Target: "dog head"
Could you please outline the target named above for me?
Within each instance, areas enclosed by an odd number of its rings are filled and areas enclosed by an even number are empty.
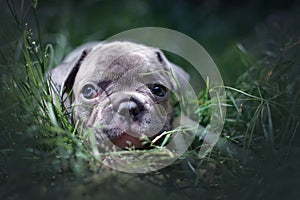
[[[144,135],[151,139],[157,135],[165,131],[171,130],[171,124],[173,117],[173,106],[171,98],[172,94],[179,95],[186,87],[188,76],[182,69],[168,61],[162,52],[158,49],[142,45],[129,42],[112,42],[110,43],[88,44],[74,51],[71,55],[66,58],[64,63],[52,70],[51,77],[58,91],[62,97],[66,97],[68,92],[72,94],[67,97],[66,105],[71,104],[73,114],[72,119],[81,123],[84,131],[91,130],[97,146],[101,146],[110,142],[118,146],[123,149],[130,146],[137,148],[143,147],[140,137]]]

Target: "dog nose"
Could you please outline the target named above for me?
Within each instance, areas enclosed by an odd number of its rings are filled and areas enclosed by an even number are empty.
[[[131,116],[132,118],[133,116],[133,118],[139,115],[140,114],[140,110],[137,104],[133,103],[130,103],[129,106],[128,110],[129,108],[129,112]]]
[[[141,104],[137,101],[131,99],[130,101],[123,102],[119,105],[118,110],[117,112],[121,115],[127,119],[132,119],[134,121],[138,120],[141,114],[143,109],[142,108]]]

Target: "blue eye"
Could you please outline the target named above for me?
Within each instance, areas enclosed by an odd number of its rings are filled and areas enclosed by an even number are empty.
[[[154,85],[151,91],[152,91],[153,94],[159,97],[163,97],[165,96],[167,92],[166,93],[166,88],[164,86],[160,85]]]
[[[84,86],[82,90],[82,94],[84,98],[88,99],[92,99],[97,97],[98,95],[98,93],[95,88],[94,85],[90,84],[88,84]]]

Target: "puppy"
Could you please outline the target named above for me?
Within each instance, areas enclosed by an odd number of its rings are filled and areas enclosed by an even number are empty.
[[[171,124],[173,120],[173,103],[171,98],[172,94],[179,95],[185,90],[189,76],[184,70],[170,62],[159,49],[143,45],[130,42],[117,42],[104,43],[94,42],[83,45],[71,52],[62,63],[51,71],[50,75],[56,91],[59,95],[64,106],[71,108],[72,115],[71,117],[72,121],[77,122],[83,126],[83,132],[89,132],[90,136],[88,140],[99,148],[104,146],[109,147],[117,146],[123,150],[129,147],[140,148],[146,147],[140,139],[143,135],[150,139],[165,131],[172,130]]]

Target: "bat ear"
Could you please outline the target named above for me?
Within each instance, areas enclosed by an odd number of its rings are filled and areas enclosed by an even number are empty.
[[[51,70],[50,74],[51,80],[53,84],[55,87],[56,92],[62,97],[64,93],[68,93],[71,92],[74,82],[77,73],[83,60],[84,60],[88,53],[88,51],[84,50],[78,58],[70,61],[64,62],[58,66]]]
[[[180,95],[184,94],[186,91],[189,85],[189,80],[190,76],[184,69],[173,63],[169,62],[169,63],[173,77],[174,81],[173,82],[173,86],[176,92]]]
[[[93,42],[81,46],[77,48],[68,55],[63,62],[63,63],[56,67],[50,71],[50,78],[54,87],[54,89],[61,99],[62,101],[65,94],[69,94],[72,90],[77,73],[82,63],[89,53],[92,51],[93,47],[100,43]]]
[[[188,88],[190,75],[182,68],[175,64],[169,61],[168,60],[165,56],[161,50],[157,50],[156,52],[158,60],[162,63],[165,63],[167,70],[167,71],[171,71],[171,83],[174,90],[177,94],[181,95],[185,93],[187,88]]]

